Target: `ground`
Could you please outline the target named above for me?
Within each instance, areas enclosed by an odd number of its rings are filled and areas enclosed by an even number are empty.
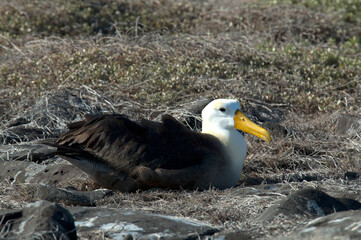
[[[344,181],[345,172],[361,172],[361,129],[351,125],[345,119],[361,120],[361,1],[284,0],[280,1],[245,0],[207,1],[132,1],[118,0],[80,1],[18,0],[9,2],[0,0],[0,129],[5,146],[7,128],[22,116],[49,135],[57,135],[66,129],[66,123],[79,119],[86,114],[102,111],[124,113],[135,119],[145,118],[159,121],[161,114],[167,112],[184,121],[189,116],[199,117],[196,112],[188,111],[190,103],[201,99],[234,98],[240,100],[243,111],[255,121],[267,128],[281,128],[281,132],[275,130],[272,143],[268,144],[246,135],[248,154],[238,188],[221,191],[213,189],[200,192],[156,190],[125,195],[118,193],[111,198],[100,201],[98,205],[111,206],[193,218],[221,226],[228,230],[244,229],[257,232],[260,237],[271,235],[277,236],[306,223],[306,219],[299,218],[300,225],[292,225],[275,223],[265,226],[257,225],[255,218],[276,201],[289,195],[278,192],[261,195],[249,193],[237,195],[237,191],[255,184],[260,187],[271,182],[281,188],[297,190],[307,186],[320,187],[330,192],[356,194],[356,200],[360,201],[360,188]],[[16,192],[12,184],[3,182],[2,208],[9,209],[21,206],[37,198],[30,193]],[[71,109],[61,106],[48,108],[47,101],[53,96],[63,92],[57,102],[72,102]],[[91,182],[75,185],[79,188],[97,189]],[[41,116],[48,114],[45,122]],[[297,174],[303,174],[296,182]],[[300,182],[308,179],[317,181]]]

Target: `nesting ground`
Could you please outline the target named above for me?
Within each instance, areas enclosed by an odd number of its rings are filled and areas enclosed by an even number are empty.
[[[75,1],[48,0],[28,1],[24,0],[8,1],[0,0],[0,105],[1,137],[4,145],[32,139],[9,137],[9,129],[22,120],[43,132],[43,138],[57,136],[66,129],[66,123],[82,118],[86,113],[109,112],[125,113],[134,119],[146,118],[156,120],[166,111],[183,120],[193,116],[199,119],[198,111],[192,111],[190,103],[201,99],[228,98],[239,99],[244,111],[257,122],[271,128],[276,126],[283,131],[274,131],[273,142],[269,145],[247,135],[248,153],[240,183],[243,187],[254,184],[281,183],[288,189],[299,189],[309,185],[330,191],[361,194],[360,185],[349,184],[342,179],[346,171],[361,172],[361,128],[347,128],[347,119],[361,119],[361,1],[333,1],[310,0],[279,1],[241,0],[211,1],[152,1]],[[277,236],[302,225],[307,220],[287,224],[287,218],[266,226],[257,225],[255,218],[276,200],[285,198],[284,194],[258,196],[237,194],[237,189],[221,191],[211,189],[203,192],[157,190],[124,195],[120,193],[97,203],[97,205],[153,212],[193,218],[221,226],[228,230],[242,229],[257,232],[256,237]],[[31,192],[18,191],[22,187],[2,181],[2,208],[17,208],[37,199]],[[90,181],[71,184],[79,189],[97,189],[95,185]],[[318,181],[299,182],[306,179]],[[70,102],[66,106],[61,102]]]

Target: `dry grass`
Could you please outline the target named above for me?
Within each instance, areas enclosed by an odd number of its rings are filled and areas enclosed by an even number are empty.
[[[39,93],[64,86],[74,88],[85,85],[94,89],[107,96],[114,103],[121,100],[132,100],[153,107],[163,104],[162,108],[181,102],[198,98],[199,96],[249,98],[275,103],[291,104],[294,110],[309,113],[339,109],[359,112],[360,100],[359,94],[360,86],[359,35],[361,31],[359,25],[341,21],[333,13],[326,14],[313,11],[304,7],[284,5],[280,6],[229,1],[222,4],[211,2],[200,3],[183,1],[176,4],[170,1],[154,2],[147,4],[139,2],[132,4],[121,1],[109,5],[105,4],[104,8],[133,9],[127,18],[121,20],[127,23],[121,31],[95,35],[88,28],[104,17],[112,16],[109,12],[96,11],[93,15],[87,15],[81,4],[94,10],[102,7],[94,4],[79,3],[73,2],[63,5],[59,2],[52,4],[46,1],[38,2],[45,8],[30,8],[31,4],[18,1],[17,4],[5,5],[4,12],[8,7],[25,14],[10,16],[10,9],[5,15],[19,24],[23,22],[15,18],[27,16],[32,33],[23,32],[11,35],[11,25],[4,29],[0,76],[3,95],[10,100],[10,109],[18,109],[18,101],[27,97],[34,97],[29,106],[39,97]],[[45,19],[64,9],[72,14],[85,14],[87,21],[74,32],[69,28],[67,33],[57,32],[57,27],[46,27],[47,21],[34,21],[31,16],[38,16],[40,9]],[[133,29],[138,11],[144,13],[138,21],[148,27],[140,27],[137,37],[126,26]],[[62,23],[65,27],[72,19],[64,18]],[[164,26],[155,24],[159,20],[164,20]],[[157,32],[164,28],[169,30],[165,33]],[[76,9],[83,9],[85,12],[76,13]],[[118,19],[108,19],[112,23]],[[44,33],[41,29],[50,29]]]
[[[324,5],[318,0],[285,1],[271,1],[227,1],[74,1],[30,1],[20,0],[9,2],[0,0],[0,136],[4,138],[12,130],[6,127],[18,117],[25,117],[29,122],[28,127],[36,127],[51,135],[56,135],[65,130],[66,123],[82,118],[86,113],[117,112],[127,114],[133,119],[144,118],[158,120],[163,113],[170,113],[182,121],[191,116],[199,120],[200,116],[188,110],[190,103],[201,98],[236,98],[240,100],[244,111],[252,117],[261,105],[267,119],[281,125],[289,131],[287,136],[274,137],[272,144],[267,144],[247,135],[248,153],[243,172],[242,184],[247,186],[247,178],[263,179],[270,182],[281,182],[290,189],[298,189],[309,185],[360,194],[360,187],[341,180],[345,171],[361,171],[361,135],[359,129],[353,132],[340,134],[335,131],[337,118],[344,113],[361,116],[361,71],[360,12],[345,1],[337,1],[337,5]],[[290,224],[287,218],[280,218],[263,227],[257,222],[257,216],[275,201],[287,197],[270,191],[262,195],[253,192],[237,194],[250,188],[237,188],[221,191],[212,189],[200,192],[157,190],[132,194],[118,194],[99,203],[100,205],[194,218],[223,227],[227,230],[248,229],[258,236],[277,235],[302,226],[306,219],[296,219],[300,224]],[[4,184],[2,208],[22,207],[24,203],[10,200],[19,197],[10,186]],[[292,182],[296,175],[314,176],[319,181],[298,183]],[[35,196],[29,194],[25,201],[35,200]]]
[[[289,173],[303,171],[318,172],[323,173],[327,172],[334,175],[341,175],[346,171],[359,171],[361,166],[359,159],[360,154],[359,143],[360,137],[358,133],[336,134],[335,129],[336,124],[335,121],[341,112],[335,112],[331,114],[320,114],[309,116],[302,116],[291,113],[287,116],[285,121],[282,124],[292,133],[287,138],[281,139],[275,139],[269,146],[257,141],[253,142],[248,141],[249,150],[249,156],[247,159],[244,171],[246,174],[251,173],[255,174],[274,173]]]
[[[294,183],[286,182],[276,185],[270,188],[259,186],[229,189],[221,191],[213,189],[201,192],[195,191],[174,191],[154,190],[130,194],[117,194],[97,204],[121,209],[134,210],[140,210],[157,214],[163,214],[200,220],[216,226],[227,231],[237,230],[250,231],[255,238],[265,236],[277,236],[289,233],[293,230],[299,229],[309,221],[309,218],[301,216],[289,217],[281,215],[277,217],[270,222],[260,223],[259,218],[265,210],[276,202],[286,198],[288,192],[309,187],[319,188],[324,190],[334,197],[353,197],[358,196],[358,200],[360,200],[361,189],[358,182],[352,181],[341,181],[338,179],[327,179],[317,182],[308,182]]]
[[[230,189],[222,191],[211,189],[200,192],[196,191],[192,192],[188,191],[171,191],[155,190],[133,194],[119,194],[98,204],[112,207],[135,210],[140,210],[153,213],[171,215],[181,217],[197,219],[226,229],[252,229],[254,222],[248,222],[249,218],[254,218],[265,210],[269,206],[276,201],[282,198],[282,195],[277,198],[273,196],[260,196],[250,190],[250,194],[246,195],[242,193],[238,193],[236,189]],[[247,189],[240,189],[242,191]]]

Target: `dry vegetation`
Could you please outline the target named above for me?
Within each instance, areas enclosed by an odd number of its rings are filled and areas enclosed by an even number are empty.
[[[330,1],[312,0],[266,1],[257,0],[197,1],[134,1],[120,0],[78,1],[44,0],[30,1],[24,0],[8,1],[0,0],[0,118],[2,128],[12,119],[28,109],[43,96],[52,95],[64,89],[76,89],[94,96],[103,96],[102,104],[110,104],[112,110],[126,113],[134,118],[145,117],[155,119],[163,112],[171,112],[182,118],[178,108],[182,109],[183,104],[202,98],[234,97],[241,100],[246,111],[249,102],[259,102],[282,113],[283,119],[279,123],[289,131],[288,137],[276,139],[270,146],[248,136],[249,154],[244,167],[244,177],[282,176],[295,173],[324,173],[330,185],[346,171],[361,171],[361,133],[357,132],[340,135],[335,131],[335,121],[341,113],[361,115],[361,1]],[[229,196],[233,191],[222,191],[210,190],[201,192],[172,192],[156,191],[124,195],[118,194],[110,200],[99,204],[191,217],[223,226],[228,229],[258,229],[246,220],[261,212],[271,203],[267,194],[262,198]],[[277,234],[270,224],[262,230]],[[296,189],[303,184],[289,183],[290,187]],[[292,227],[285,224],[283,232]]]

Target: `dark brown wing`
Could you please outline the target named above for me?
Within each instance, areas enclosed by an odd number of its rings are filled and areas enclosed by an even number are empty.
[[[161,123],[143,120],[139,123],[130,120],[123,115],[103,115],[101,116],[88,116],[84,121],[73,123],[69,125],[69,131],[59,138],[57,142],[58,146],[65,146],[69,148],[80,149],[95,156],[113,167],[126,171],[140,165],[152,168],[178,169],[200,164],[206,155],[211,154],[219,154],[221,151],[219,141],[211,136],[194,132],[188,129],[182,124],[169,115],[164,115]]]
[[[164,115],[161,123],[145,120],[139,123],[129,120],[125,115],[103,115],[99,116],[88,116],[85,120],[69,124],[69,131],[59,138],[55,145],[59,148],[57,153],[86,172],[102,185],[103,180],[105,187],[116,184],[122,181],[126,184],[135,184],[133,188],[142,187],[137,183],[132,183],[140,179],[149,187],[167,187],[167,183],[172,189],[177,185],[185,187],[194,184],[195,180],[188,179],[192,176],[196,179],[200,170],[207,159],[216,159],[222,161],[224,152],[223,147],[217,139],[210,135],[193,132],[169,115]],[[130,179],[126,180],[129,174]]]

